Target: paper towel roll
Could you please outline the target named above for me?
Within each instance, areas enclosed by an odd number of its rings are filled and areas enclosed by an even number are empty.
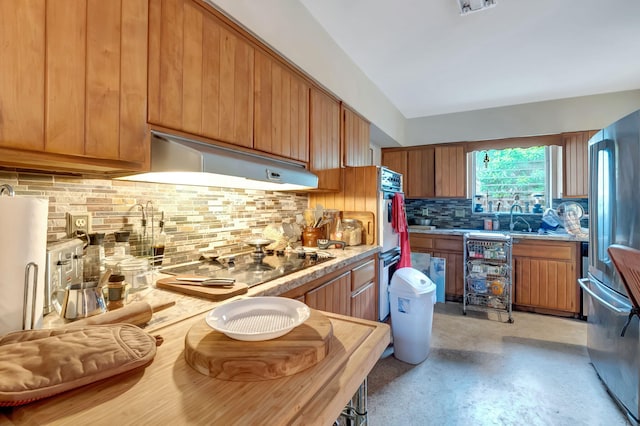
[[[27,310],[27,321],[26,328],[42,328],[47,233],[48,207],[48,199],[43,199],[20,196],[9,197],[0,195],[0,335],[13,331],[21,330],[23,321],[23,309]],[[29,296],[27,306],[24,306],[25,274],[25,268],[31,261],[38,265],[35,313],[35,324],[31,324],[33,287],[35,276],[33,269],[29,275]]]

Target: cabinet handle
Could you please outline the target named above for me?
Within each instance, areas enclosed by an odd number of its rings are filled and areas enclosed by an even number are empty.
[[[357,292],[352,293],[352,297],[356,297],[362,293],[374,284],[373,282],[369,282],[369,284],[362,287],[356,291]]]

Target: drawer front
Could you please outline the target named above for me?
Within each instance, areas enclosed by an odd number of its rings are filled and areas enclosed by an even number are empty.
[[[411,233],[409,236],[410,240],[410,244],[412,248],[419,249],[429,249],[433,248],[433,237],[421,234]]]
[[[444,250],[458,252],[463,252],[463,244],[462,237],[448,237],[444,238],[438,238],[434,240],[434,248],[440,250]]]
[[[358,289],[364,285],[374,280],[376,275],[375,267],[376,263],[373,259],[357,267],[352,270],[352,292]]]
[[[566,243],[549,243],[531,242],[523,243],[522,242],[513,244],[513,256],[540,258],[555,260],[575,261],[576,259],[577,243],[568,242]]]

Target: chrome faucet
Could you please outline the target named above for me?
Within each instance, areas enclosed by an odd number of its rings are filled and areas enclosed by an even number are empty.
[[[520,211],[521,214],[523,212],[522,209],[522,208],[519,204],[515,203],[511,206],[510,213],[510,224],[509,226],[511,231],[515,230],[514,229],[515,224],[513,218],[514,210],[516,209]]]
[[[532,232],[531,226],[527,220],[520,216],[518,216],[514,222],[513,224],[513,228],[511,230],[513,231],[513,229],[518,221],[520,221],[524,223],[527,227],[527,231],[530,232]]]

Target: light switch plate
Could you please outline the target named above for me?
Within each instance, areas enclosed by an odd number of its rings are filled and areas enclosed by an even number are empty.
[[[465,216],[465,210],[463,209],[456,209],[455,212],[455,217],[460,218],[464,218]]]
[[[422,208],[421,210],[421,214],[424,216],[428,216],[429,214],[429,208]]]

